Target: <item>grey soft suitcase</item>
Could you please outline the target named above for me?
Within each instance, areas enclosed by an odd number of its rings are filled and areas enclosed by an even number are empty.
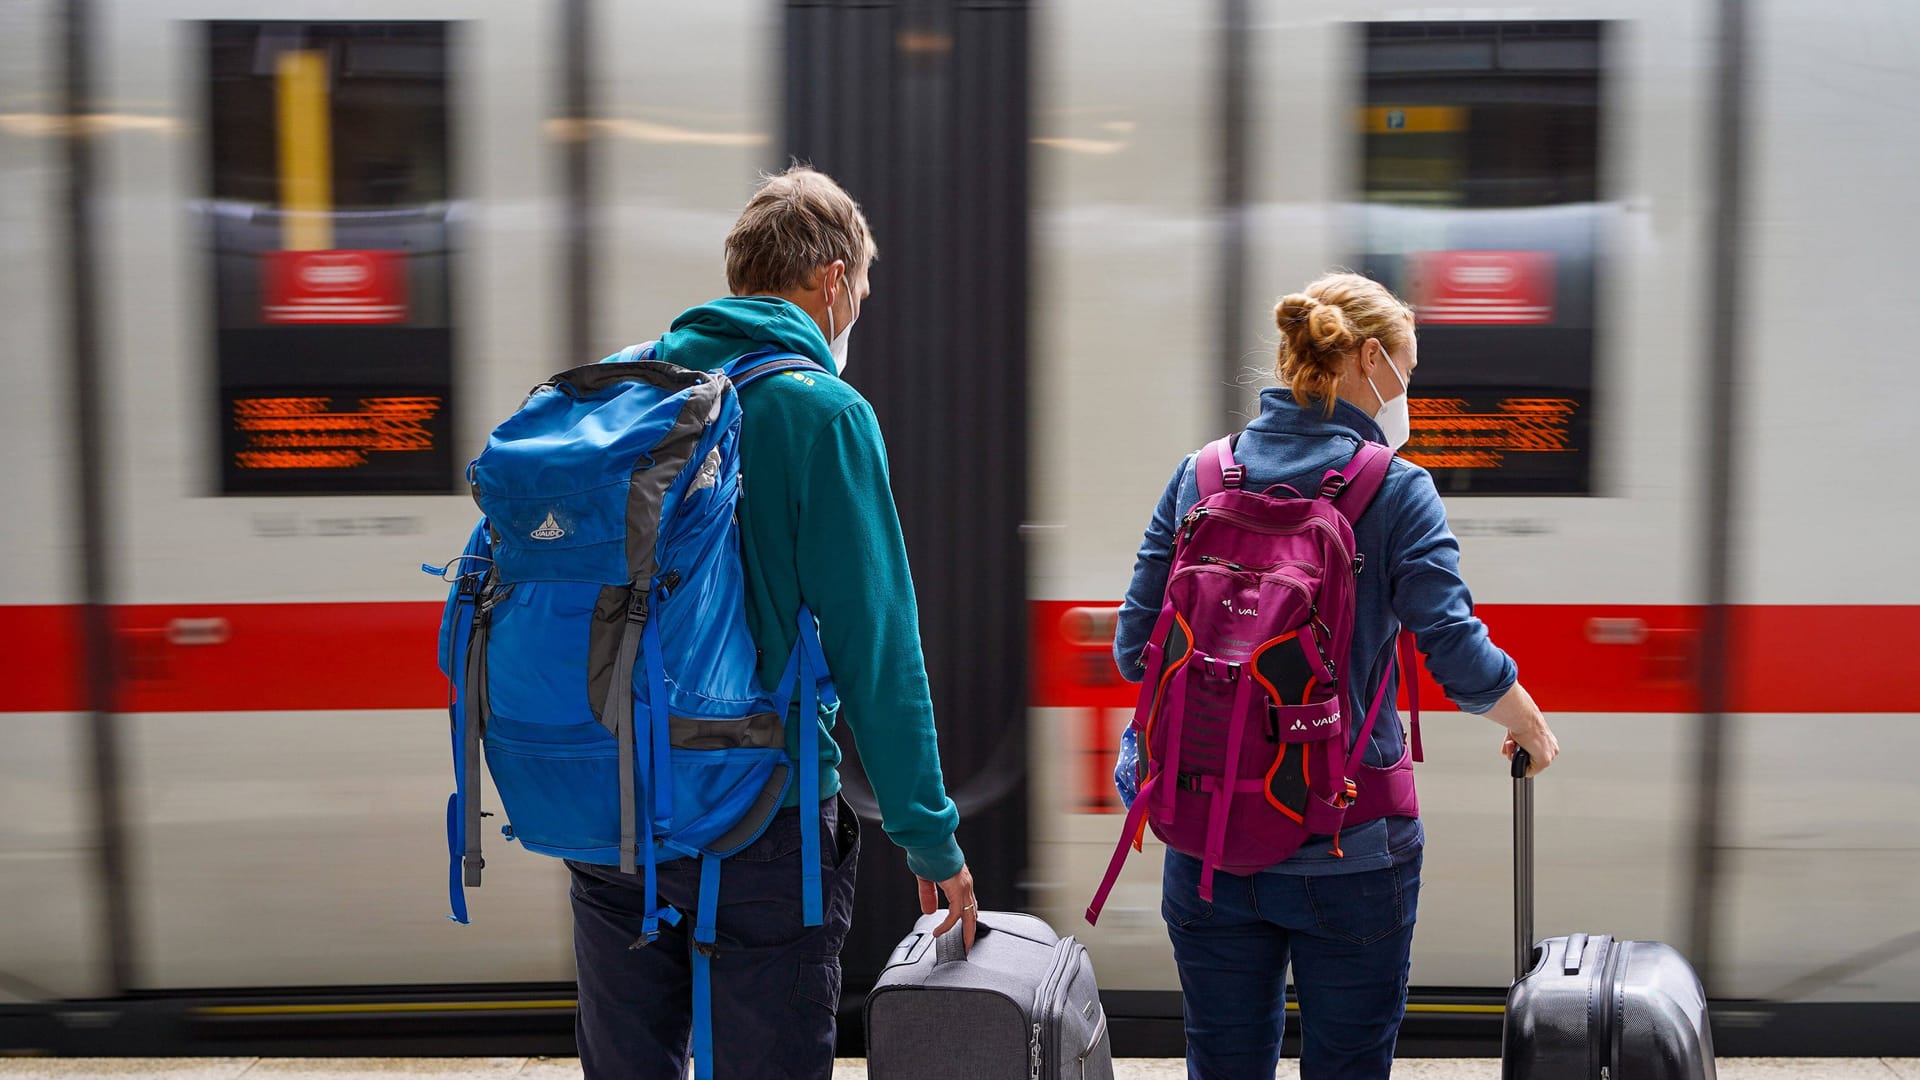
[[[1605,934],[1574,934],[1532,943],[1532,804],[1524,750],[1515,759],[1515,977],[1506,1006],[1503,1045],[1504,1080],[1583,1078],[1590,1080],[1715,1080],[1716,1073],[1705,993],[1693,969],[1677,951],[1657,941],[1619,941]]]
[[[1026,914],[980,911],[974,950],[965,952],[958,927],[937,939],[932,934],[946,913],[924,916],[895,950],[865,1005],[869,1076],[875,1080],[1110,1080],[1113,1074],[1106,1019],[1087,952],[1074,938],[1060,939],[1046,922]]]

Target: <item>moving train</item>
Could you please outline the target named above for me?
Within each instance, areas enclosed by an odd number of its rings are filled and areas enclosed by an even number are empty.
[[[1910,1053],[1920,1013],[1920,786],[1914,783],[1920,584],[1903,570],[1920,513],[1903,466],[1920,454],[1905,337],[1920,222],[1891,210],[1920,177],[1910,115],[1920,11],[1901,4],[1737,4],[1731,37],[1711,0],[1551,0],[1459,6],[1293,0],[636,4],[457,0],[27,0],[0,11],[0,272],[5,583],[0,621],[0,1049],[202,1045],[227,1022],[294,1036],[534,1034],[564,1044],[572,957],[562,868],[497,842],[468,928],[444,920],[445,687],[432,658],[441,587],[417,569],[452,555],[476,513],[460,475],[490,429],[544,376],[654,335],[681,309],[723,292],[720,239],[760,173],[797,156],[836,174],[866,206],[883,250],[849,378],[879,409],[915,566],[948,774],[984,904],[1031,909],[1090,946],[1121,1050],[1177,1035],[1178,987],[1159,917],[1157,860],[1133,859],[1099,928],[1079,918],[1120,827],[1110,765],[1133,697],[1110,660],[1112,617],[1155,497],[1182,454],[1243,422],[1273,363],[1272,300],[1335,264],[1364,269],[1414,301],[1423,329],[1411,458],[1435,472],[1483,615],[1554,722],[1566,754],[1537,788],[1539,933],[1592,928],[1678,943],[1701,967],[1738,1046]],[[1428,689],[1421,787],[1429,838],[1408,1025],[1495,1022],[1510,958],[1507,793],[1496,731]],[[914,912],[908,871],[871,821],[844,1006],[850,1014]],[[123,1018],[163,1005],[193,1023],[142,1027]]]

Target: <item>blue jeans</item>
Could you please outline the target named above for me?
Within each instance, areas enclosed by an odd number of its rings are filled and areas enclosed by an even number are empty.
[[[836,799],[821,804],[824,926],[803,927],[800,816],[797,808],[782,809],[761,838],[724,862],[716,923],[718,952],[711,966],[716,1079],[797,1078],[827,1080],[832,1074],[841,979],[840,952],[852,918],[860,825],[852,809]],[[576,1040],[587,1080],[682,1077],[687,1072],[692,1020],[691,936],[701,871],[696,860],[680,859],[659,865],[658,896],[685,916],[678,929],[662,925],[656,942],[636,949],[644,908],[642,879],[611,866],[569,862],[579,994]]]
[[[1421,855],[1397,866],[1354,874],[1306,876],[1267,872],[1249,877],[1217,873],[1212,904],[1198,897],[1201,860],[1168,850],[1163,875],[1163,910],[1183,988],[1188,1074],[1191,1080],[1271,1079],[1275,1075],[1284,1025],[1285,982],[1292,961],[1302,1027],[1301,1077],[1305,1080],[1388,1077],[1406,998],[1410,948],[1420,884]]]

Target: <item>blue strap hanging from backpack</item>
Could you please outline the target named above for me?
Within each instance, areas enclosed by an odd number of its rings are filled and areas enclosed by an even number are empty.
[[[713,1073],[713,1035],[711,997],[711,962],[717,951],[717,910],[719,903],[722,860],[715,855],[704,855],[702,860],[698,899],[698,912],[693,935],[692,971],[694,1000],[692,1037],[696,1080],[711,1080]]]
[[[825,657],[818,638],[817,624],[810,610],[803,604],[797,618],[798,636],[787,666],[773,696],[775,706],[782,716],[788,716],[796,688],[800,695],[798,752],[800,773],[799,807],[802,821],[803,925],[812,927],[823,923],[819,810],[819,735],[820,683],[826,673]]]

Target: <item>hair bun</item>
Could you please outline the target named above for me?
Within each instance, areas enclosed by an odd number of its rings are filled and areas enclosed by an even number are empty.
[[[1296,293],[1287,295],[1280,300],[1275,309],[1276,323],[1283,332],[1291,330],[1290,324],[1300,324],[1308,320],[1314,311],[1322,306],[1318,300],[1305,294]]]
[[[1339,306],[1322,302],[1306,294],[1290,294],[1282,299],[1276,307],[1276,322],[1293,354],[1321,365],[1338,366],[1338,356],[1358,344],[1359,339]]]

